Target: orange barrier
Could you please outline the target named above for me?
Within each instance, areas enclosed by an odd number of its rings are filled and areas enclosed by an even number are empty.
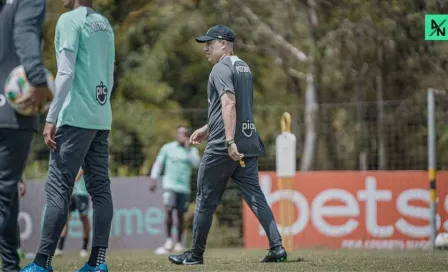
[[[429,222],[430,210],[429,212],[430,195],[428,189],[428,175],[426,171],[367,171],[363,172],[347,171],[336,171],[334,172],[316,172],[296,173],[295,190],[279,189],[277,176],[275,172],[260,172],[260,185],[274,213],[278,224],[280,217],[279,205],[283,201],[288,201],[294,205],[292,220],[288,220],[290,224],[286,226],[279,226],[282,233],[291,233],[294,237],[294,248],[318,247],[339,248],[406,249],[424,248],[429,242],[430,226]],[[246,248],[268,248],[268,243],[266,235],[248,206],[244,204],[243,210],[244,222],[244,239]],[[437,177],[438,215],[437,219],[438,232],[448,232],[448,172],[438,172]]]

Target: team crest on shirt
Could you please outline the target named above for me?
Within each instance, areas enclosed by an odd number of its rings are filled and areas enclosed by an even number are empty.
[[[96,98],[97,100],[100,105],[104,105],[105,104],[107,100],[107,96],[108,90],[106,85],[101,81],[99,85],[96,86]]]

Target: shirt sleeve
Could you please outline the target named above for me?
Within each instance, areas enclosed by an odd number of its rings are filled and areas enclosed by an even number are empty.
[[[23,0],[18,3],[18,8],[14,18],[13,40],[15,48],[21,64],[24,68],[27,78],[33,86],[46,86],[47,84],[46,76],[42,59],[41,41],[42,29],[45,16],[46,5],[44,0]]]
[[[55,97],[50,105],[49,111],[47,115],[46,121],[50,123],[56,123],[59,113],[68,94],[72,86],[76,61],[76,55],[74,52],[67,50],[63,50],[60,54],[58,61],[58,70],[55,81]]]
[[[116,44],[112,43],[112,49],[110,54],[111,54],[110,58],[112,59],[112,64],[110,68],[110,80],[111,84],[110,91],[112,91],[114,84],[114,80],[115,62],[115,45]],[[114,39],[115,41],[115,38]]]
[[[192,147],[189,152],[188,155],[188,159],[191,165],[195,168],[197,168],[199,166],[200,160],[199,152],[197,148],[193,147]]]
[[[65,50],[69,50],[77,53],[79,45],[79,41],[80,31],[78,26],[74,20],[68,16],[62,15],[59,20],[57,24],[57,34],[56,32],[57,45],[56,52],[59,53]]]
[[[211,79],[213,84],[218,92],[220,98],[225,92],[235,93],[233,83],[233,77],[231,69],[226,65],[222,63],[217,63],[213,68],[211,75]]]
[[[157,179],[161,176],[160,175],[162,172],[166,159],[166,149],[167,148],[163,147],[162,148],[157,156],[156,160],[152,168],[151,174],[150,175],[152,179]]]

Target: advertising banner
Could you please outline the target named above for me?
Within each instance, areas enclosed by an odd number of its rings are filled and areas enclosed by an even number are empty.
[[[276,172],[260,172],[260,184],[278,223],[280,201],[288,201],[294,205],[292,223],[287,226],[279,226],[283,234],[289,233],[294,235],[294,248],[327,247],[325,248],[408,249],[423,248],[429,243],[430,227],[429,219],[430,215],[429,204],[430,196],[428,190],[428,176],[426,171],[387,171],[383,172],[371,171],[360,172],[342,171],[333,172],[315,172],[297,173],[295,177],[295,189],[279,190]],[[243,212],[244,220],[244,239],[246,248],[266,248],[268,244],[265,233],[248,206],[244,204]],[[437,176],[437,189],[438,203],[437,228],[438,232],[448,232],[448,172],[439,172]]]
[[[165,241],[164,214],[162,194],[164,194],[160,185],[155,193],[150,192],[148,188],[149,184],[147,177],[138,177],[134,178],[113,178],[111,184],[114,207],[114,213],[111,230],[109,246],[115,249],[154,249],[163,245]],[[19,225],[20,225],[22,245],[28,251],[35,252],[39,244],[45,209],[45,186],[44,182],[27,182],[27,193],[20,201]],[[68,236],[65,243],[65,250],[80,250],[83,242],[83,232],[82,223],[77,212],[74,212],[69,223]],[[88,216],[92,221],[92,204],[90,201]]]

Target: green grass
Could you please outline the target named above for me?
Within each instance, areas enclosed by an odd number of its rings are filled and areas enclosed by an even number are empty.
[[[188,266],[179,266],[172,264],[167,260],[167,256],[155,256],[151,251],[110,251],[107,261],[110,271],[243,271],[247,272],[254,271],[378,271],[448,271],[448,252],[436,251],[432,252],[418,251],[367,251],[333,250],[298,250],[289,253],[288,262],[264,264],[258,262],[267,252],[263,250],[223,249],[210,249],[206,252],[204,265]],[[74,271],[84,262],[76,252],[52,259],[55,272],[62,271]]]

